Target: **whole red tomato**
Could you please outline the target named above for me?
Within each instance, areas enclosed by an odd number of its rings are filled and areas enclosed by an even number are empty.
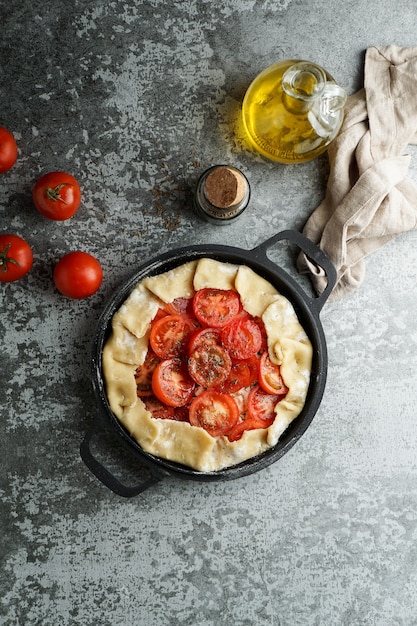
[[[88,253],[81,251],[74,251],[62,257],[57,263],[54,269],[53,278],[56,287],[64,296],[75,299],[81,299],[92,295],[98,290],[102,282],[103,275],[102,268],[98,260],[93,256]]]
[[[9,170],[13,166],[16,161],[18,155],[18,151],[16,142],[12,133],[5,128],[0,126],[0,173],[3,173]]]
[[[0,282],[12,282],[21,278],[28,273],[32,266],[33,262],[33,254],[30,246],[25,240],[18,236],[13,234],[0,234]]]
[[[79,208],[81,200],[81,192],[80,187],[76,179],[68,173],[59,171],[47,173],[43,176],[35,183],[32,194],[34,203],[37,209],[43,216],[56,221],[63,221],[73,216]]]

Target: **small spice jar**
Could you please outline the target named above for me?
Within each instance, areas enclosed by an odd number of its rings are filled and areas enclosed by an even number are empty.
[[[228,224],[236,219],[243,213],[249,202],[250,196],[250,186],[246,177],[241,171],[234,167],[229,165],[217,165],[210,168],[203,173],[198,182],[194,199],[194,203],[197,211],[209,222],[215,224]]]

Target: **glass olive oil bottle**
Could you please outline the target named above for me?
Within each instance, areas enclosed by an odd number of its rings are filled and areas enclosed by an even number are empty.
[[[258,75],[250,85],[244,97],[242,108],[243,122],[251,145],[265,157],[283,163],[298,163],[308,161],[323,153],[338,134],[343,120],[343,110],[347,95],[344,89],[336,84],[333,78],[322,67],[306,61],[287,60],[270,66]]]

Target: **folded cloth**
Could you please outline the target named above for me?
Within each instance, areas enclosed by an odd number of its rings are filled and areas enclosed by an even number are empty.
[[[338,299],[353,291],[362,283],[365,272],[364,258],[371,253],[403,232],[417,228],[417,188],[406,178],[411,157],[403,153],[409,143],[417,143],[417,47],[401,48],[392,45],[387,47],[373,47],[366,50],[364,88],[348,98],[345,111],[345,117],[340,133],[329,149],[330,170],[325,199],[310,216],[303,230],[304,234],[326,253],[336,267],[338,279],[330,298]],[[322,293],[327,282],[324,272],[303,254],[298,259],[299,270],[310,274],[317,293]]]

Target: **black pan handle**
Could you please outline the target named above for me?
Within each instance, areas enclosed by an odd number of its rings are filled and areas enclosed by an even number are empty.
[[[95,458],[91,451],[90,444],[94,434],[102,429],[101,421],[95,420],[84,437],[80,447],[80,454],[83,461],[93,474],[108,488],[118,495],[127,498],[134,497],[156,484],[163,478],[152,474],[149,479],[145,480],[138,485],[130,486],[123,485],[118,479]]]
[[[337,271],[327,255],[313,242],[298,231],[292,230],[284,230],[271,237],[255,248],[252,252],[260,253],[265,256],[266,260],[269,260],[266,253],[269,248],[279,241],[286,240],[297,245],[306,255],[312,261],[324,270],[327,277],[327,284],[323,292],[318,297],[309,298],[311,306],[319,313],[330,295],[337,281]]]

